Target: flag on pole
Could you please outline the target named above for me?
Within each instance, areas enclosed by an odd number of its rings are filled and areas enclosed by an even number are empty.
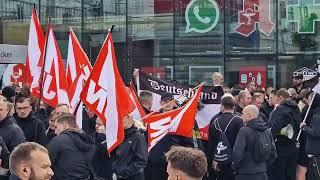
[[[195,117],[197,112],[198,102],[201,94],[202,88],[202,84],[196,92],[196,93],[184,106],[174,110],[164,113],[154,115],[147,118],[148,126],[148,151],[150,151],[165,135],[169,133],[187,137],[192,137],[192,131],[194,127],[195,121]]]
[[[134,89],[134,87],[132,83],[130,83],[130,94],[129,92],[132,102],[133,100],[133,102],[135,106],[135,110],[133,112],[133,119],[136,120],[140,120],[147,115],[146,114],[146,113],[143,108],[142,105],[141,105],[139,100]]]
[[[124,137],[124,131],[122,122],[124,117],[126,116],[134,110],[134,105],[124,84],[121,78],[120,74],[118,70],[112,37],[110,32],[103,44],[92,71],[85,85],[81,94],[81,99],[85,105],[86,104],[88,108],[95,112],[96,115],[105,123],[106,129],[106,138],[107,146],[109,153],[123,141]]]
[[[42,100],[46,103],[53,107],[54,107],[58,104],[62,104],[61,103],[70,105],[69,104],[68,95],[67,96],[68,84],[66,78],[65,70],[58,45],[55,38],[52,28],[50,26],[47,41],[47,45],[44,69],[43,80]]]
[[[66,71],[67,81],[69,86],[68,93],[68,97],[70,101],[70,105],[71,111],[74,115],[75,111],[77,111],[76,116],[77,124],[81,129],[82,127],[82,118],[83,104],[80,100],[80,95],[82,91],[84,84],[87,80],[92,70],[92,67],[86,54],[83,50],[76,36],[72,30],[70,28],[69,41],[68,49],[67,66],[67,73]]]
[[[41,75],[41,71],[43,64],[43,58],[45,42],[45,38],[41,27],[40,22],[35,9],[33,9],[30,23],[29,32],[28,48],[27,52],[26,67],[26,79],[27,79],[26,83],[30,85],[30,90],[33,95],[37,97],[40,97],[40,90],[41,84],[40,86],[41,81],[40,79]]]

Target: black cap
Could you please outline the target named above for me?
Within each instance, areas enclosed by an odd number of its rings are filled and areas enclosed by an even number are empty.
[[[161,101],[170,100],[174,100],[174,97],[172,93],[166,92],[162,94],[161,97]]]
[[[296,79],[303,79],[303,75],[301,74],[293,74],[293,78]]]

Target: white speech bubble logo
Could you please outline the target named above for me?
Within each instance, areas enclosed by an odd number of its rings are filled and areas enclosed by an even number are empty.
[[[210,31],[215,28],[219,20],[220,12],[219,14],[219,9],[216,2],[213,0],[192,0],[188,5],[185,12],[185,17],[187,24],[185,33],[193,32],[202,33],[206,33]],[[202,15],[204,14],[205,16]]]

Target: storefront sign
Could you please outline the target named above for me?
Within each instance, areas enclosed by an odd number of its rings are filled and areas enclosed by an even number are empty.
[[[302,68],[297,70],[293,72],[293,75],[296,76],[300,74],[304,75],[303,76],[303,81],[309,80],[310,79],[317,75],[317,71],[310,69],[306,67],[304,67]]]
[[[185,12],[185,19],[187,23],[186,29],[185,33],[193,32],[202,33],[206,33],[210,31],[214,28],[215,28],[218,22],[220,13],[219,14],[219,9],[217,3],[213,0],[192,0],[188,5]]]
[[[270,0],[265,0],[261,1],[257,0],[243,0],[243,10],[239,12],[238,17],[238,25],[234,31],[246,37],[253,33],[256,29],[256,24],[258,24],[258,27],[261,32],[268,36],[272,33],[273,30],[275,25],[271,20],[270,4]]]
[[[18,84],[21,88],[24,82],[26,82],[26,76],[25,74],[26,70],[26,66],[23,64],[9,64],[5,71],[4,70],[3,78],[3,82],[2,86],[4,87],[8,85],[14,84]]]
[[[294,4],[288,5],[287,12],[288,22],[293,22],[297,23],[298,27],[298,33],[315,33],[315,25],[316,21],[320,21],[320,1],[318,0],[316,3],[316,0],[298,0],[298,4]]]
[[[257,86],[258,87],[262,87],[266,88],[266,81],[267,77],[266,76],[266,67],[262,66],[254,66],[250,67],[240,67],[239,71],[240,83],[241,86],[245,87],[247,83],[251,82],[255,82]]]
[[[0,45],[0,63],[25,63],[27,54],[27,46],[19,45],[1,44]]]

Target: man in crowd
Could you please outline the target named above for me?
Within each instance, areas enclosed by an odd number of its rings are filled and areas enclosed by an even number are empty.
[[[259,94],[254,94],[252,97],[252,105],[254,105],[260,110],[262,106],[262,104],[264,101],[264,96],[258,95]],[[259,112],[259,117],[266,123],[268,123],[268,120],[266,116],[261,112]]]
[[[140,91],[139,97],[139,101],[141,104],[141,105],[146,113],[149,114],[151,111],[153,99],[152,93],[148,91],[142,91],[141,93]]]
[[[188,147],[192,147],[194,146],[192,138],[187,138],[180,136],[167,134],[156,144],[151,150],[149,154],[148,164],[146,176],[146,179],[158,180],[162,180],[167,179],[168,176],[166,172],[167,162],[166,162],[164,154],[173,146],[178,145]],[[163,93],[161,96],[161,103],[160,101],[161,106],[166,105],[160,111],[160,113],[162,113],[170,111],[176,108],[177,106],[176,102],[171,100],[174,100],[173,94],[169,93]]]
[[[215,86],[223,86],[224,80],[223,75],[222,74],[218,72],[214,72],[212,76],[213,84]]]
[[[36,143],[32,142],[28,142],[18,145],[10,155],[10,171],[12,174],[10,178],[12,180],[50,180],[54,174],[51,168],[51,163],[49,158],[47,149],[40,145]]]
[[[29,98],[25,97],[20,97],[16,102],[15,110],[16,110],[15,118],[19,126],[23,131],[26,138],[26,141],[31,142],[36,142],[40,144],[46,146],[47,142],[45,131],[45,127],[42,121],[34,116],[32,109],[31,101]]]
[[[123,118],[123,124],[125,135],[123,142],[111,153],[112,164],[112,168],[114,172],[117,176],[118,180],[144,180],[144,169],[147,165],[148,155],[148,147],[144,136],[134,124],[133,116],[130,114]],[[130,149],[130,151],[127,150]]]
[[[5,179],[3,178],[7,177],[7,174],[9,170],[9,160],[10,152],[8,150],[6,145],[1,136],[0,137],[0,179]]]
[[[24,133],[20,128],[15,122],[15,120],[12,116],[8,115],[10,110],[9,103],[6,99],[1,96],[3,98],[0,98],[0,135],[3,139],[9,151],[12,152],[14,148],[15,147],[21,143],[25,142],[26,140],[24,134]]]
[[[82,130],[88,134],[93,134],[95,132],[95,128],[97,116],[94,113],[94,112],[87,107],[85,106],[83,111],[82,126]]]
[[[236,106],[234,111],[239,115],[243,114],[242,113],[243,108],[252,103],[252,99],[250,98],[252,98],[250,92],[245,90],[243,90],[239,92],[238,99],[238,104]]]
[[[245,90],[249,91],[252,96],[253,94],[256,90],[257,89],[256,84],[254,81],[250,81],[252,82],[248,82],[246,86],[246,89]]]
[[[294,74],[293,77],[292,81],[293,83],[293,88],[297,91],[295,92],[299,95],[301,91],[303,88],[303,75],[301,74]]]
[[[225,94],[221,99],[221,112],[222,112],[221,116],[215,119],[211,124],[209,128],[209,135],[208,158],[209,162],[208,164],[212,167],[214,171],[218,172],[218,180],[230,180],[234,179],[234,172],[231,166],[231,156],[227,160],[224,155],[227,155],[227,151],[231,152],[239,130],[243,125],[242,120],[240,117],[234,114],[235,100],[230,94]],[[225,134],[229,142],[223,142],[222,135]],[[229,143],[230,147],[227,146],[227,143]],[[222,146],[227,148],[221,149]],[[219,158],[220,156],[224,156],[223,158]],[[219,154],[218,156],[217,151]]]
[[[267,128],[265,124],[262,119],[258,117],[259,111],[257,107],[253,105],[248,105],[243,110],[242,118],[246,126],[242,127],[239,132],[237,137],[235,143],[233,150],[233,165],[236,171],[236,180],[267,180],[267,163],[273,161],[276,157],[276,150],[271,132]],[[257,133],[266,133],[262,135],[267,136],[267,143],[270,144],[270,149],[266,152],[257,152],[256,145],[260,139]],[[257,159],[255,155],[257,153],[264,153],[257,155],[262,155],[261,159]],[[264,157],[262,156],[267,155]]]
[[[202,151],[197,149],[178,146],[174,147],[173,147],[165,154],[168,164],[167,166],[168,180],[202,180],[202,178],[205,174],[207,170],[207,160],[205,155]]]
[[[270,94],[269,92],[269,97],[268,101],[263,103],[261,109],[260,107],[260,112],[262,112],[269,120],[270,113],[274,110],[275,106],[277,103],[277,98],[276,93],[277,95],[277,90],[271,90]]]
[[[277,151],[278,157],[273,165],[270,167],[269,172],[270,180],[294,180],[296,175],[296,162],[298,155],[298,149],[297,151],[295,140],[299,130],[299,125],[301,121],[301,116],[299,108],[297,104],[294,100],[290,99],[290,95],[288,91],[284,88],[278,90],[277,95],[280,105],[270,114],[269,123],[271,127],[271,131],[275,140]],[[287,131],[286,133],[285,127],[292,127],[293,131],[293,137],[289,137]]]
[[[58,104],[55,109],[55,110],[57,114],[64,113],[70,113],[70,109],[68,105],[66,104]]]
[[[57,136],[53,138],[47,147],[49,154],[50,159],[55,173],[53,180],[69,179],[77,179],[81,180],[89,179],[93,178],[93,168],[91,164],[92,159],[94,154],[95,147],[93,139],[88,135],[82,131],[76,128],[76,120],[74,116],[69,113],[62,113],[55,121],[56,128],[55,131]]]

